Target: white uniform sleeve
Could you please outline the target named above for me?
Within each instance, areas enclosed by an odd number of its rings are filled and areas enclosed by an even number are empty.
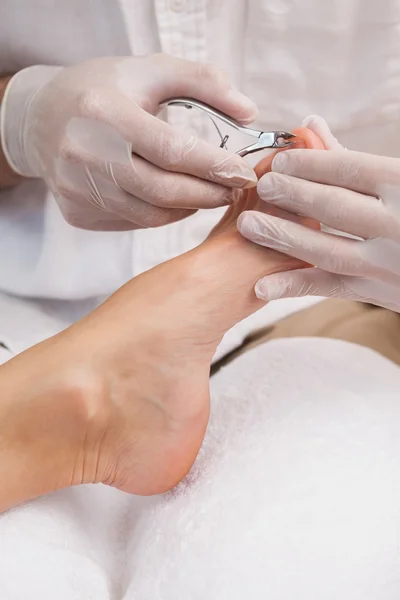
[[[54,298],[72,300],[107,295],[113,292],[132,277],[132,232],[113,233],[91,232],[74,228],[65,222],[51,193],[41,180],[28,180],[10,189],[0,191],[0,290],[15,295],[25,297]]]

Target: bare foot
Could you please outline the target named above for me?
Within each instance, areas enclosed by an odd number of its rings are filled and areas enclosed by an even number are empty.
[[[93,313],[61,334],[24,353],[1,368],[2,397],[8,399],[0,402],[1,441],[3,450],[0,454],[0,481],[9,480],[9,488],[0,491],[0,510],[32,497],[63,487],[85,482],[102,482],[131,493],[147,495],[164,492],[180,481],[192,466],[202,442],[209,417],[209,368],[215,351],[227,329],[264,305],[254,296],[253,287],[260,276],[301,267],[299,261],[248,242],[236,231],[236,219],[242,210],[257,207],[259,202],[255,190],[246,191],[205,242],[192,251],[155,268],[129,282]],[[266,162],[259,167],[266,171]]]
[[[193,251],[161,265],[129,283],[88,319],[107,324],[109,347],[105,347],[102,370],[106,378],[108,373],[107,396],[118,400],[112,411],[114,422],[104,438],[101,458],[103,481],[129,492],[151,494],[166,491],[182,479],[190,469],[202,442],[209,417],[209,372],[211,360],[223,336],[228,329],[264,305],[255,296],[253,288],[261,273],[271,273],[302,267],[304,263],[249,243],[237,233],[236,219],[243,210],[265,208],[253,188],[243,192],[235,205],[231,207],[207,241]],[[320,147],[318,138],[309,130],[297,130],[298,146]],[[272,155],[258,165],[259,176],[270,169]],[[135,315],[141,315],[140,322],[129,326]],[[314,221],[302,220],[310,226],[319,227]],[[110,350],[114,355],[110,362]]]

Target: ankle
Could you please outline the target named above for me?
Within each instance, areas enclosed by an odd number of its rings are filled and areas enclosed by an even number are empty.
[[[102,383],[88,368],[80,366],[64,367],[69,362],[65,354],[56,361],[57,351],[52,352],[52,358],[47,353],[53,349],[53,340],[48,340],[45,344],[35,347],[0,368],[0,382],[2,393],[0,404],[0,484],[0,511],[41,495],[72,485],[98,481],[98,467],[97,440],[101,438],[102,431],[105,427],[107,411],[102,392]],[[25,381],[15,381],[15,374],[25,373]],[[49,363],[46,369],[46,357]]]

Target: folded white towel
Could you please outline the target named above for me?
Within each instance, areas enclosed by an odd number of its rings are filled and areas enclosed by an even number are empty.
[[[400,596],[400,560],[399,551],[400,519],[400,400],[400,369],[370,350],[342,342],[316,339],[277,340],[255,349],[229,365],[214,378],[212,385],[212,416],[204,446],[190,475],[175,491],[161,497],[149,499],[134,498],[102,486],[88,486],[62,491],[9,512],[0,518],[0,596],[2,600],[189,600],[397,600]]]
[[[133,539],[130,560],[131,583],[126,598],[130,600],[245,600],[397,600],[400,596],[400,561],[399,546],[400,524],[400,369],[372,351],[349,344],[327,340],[298,340],[272,342],[253,350],[220,373],[213,383],[213,410],[209,430],[199,459],[187,480],[142,517]]]

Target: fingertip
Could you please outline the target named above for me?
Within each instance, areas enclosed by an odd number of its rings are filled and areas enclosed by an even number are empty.
[[[285,168],[287,168],[290,158],[289,159],[288,154],[289,150],[284,152],[278,152],[274,157],[271,164],[271,171],[279,173],[285,173]]]
[[[313,133],[319,137],[325,148],[329,150],[340,149],[342,148],[342,146],[333,134],[326,120],[322,117],[318,115],[312,114],[304,119],[302,125],[308,129],[310,129]]]
[[[258,180],[256,176],[255,175],[255,179],[249,181],[244,185],[242,189],[249,189],[257,187],[258,183]]]
[[[272,275],[263,278],[258,281],[255,286],[255,293],[258,299],[263,301],[268,302],[280,299],[284,296],[287,286],[283,278]]]
[[[237,220],[237,227],[240,233],[247,239],[251,239],[251,234],[253,229],[252,224],[254,220],[252,213],[252,211],[243,211],[239,216]]]
[[[246,212],[242,212],[239,216],[237,220],[237,228],[239,231],[239,232],[243,234],[243,229],[245,226],[246,216]]]
[[[258,108],[254,105],[253,109],[251,110],[247,109],[243,110],[243,112],[237,116],[237,121],[242,124],[245,125],[249,125],[253,123],[257,119],[259,112]]]
[[[229,91],[227,95],[227,99],[233,106],[233,110],[231,114],[238,122],[245,124],[250,124],[257,118],[258,114],[258,108],[256,104],[249,98],[244,94],[236,89],[232,87]]]
[[[265,278],[261,278],[255,285],[254,291],[255,291],[256,296],[258,299],[266,302],[269,301],[267,290],[267,286],[265,284]]]
[[[218,183],[233,188],[238,188],[243,189],[255,187],[258,182],[258,178],[254,170],[248,162],[243,158],[236,155],[229,155],[224,153],[224,156],[222,160],[217,160],[212,167],[212,173],[214,180]],[[217,152],[221,152],[219,148]]]
[[[322,121],[326,124],[325,120],[321,117],[315,114],[311,114],[304,118],[301,125],[303,127],[310,128],[310,125],[316,125],[314,124]]]

